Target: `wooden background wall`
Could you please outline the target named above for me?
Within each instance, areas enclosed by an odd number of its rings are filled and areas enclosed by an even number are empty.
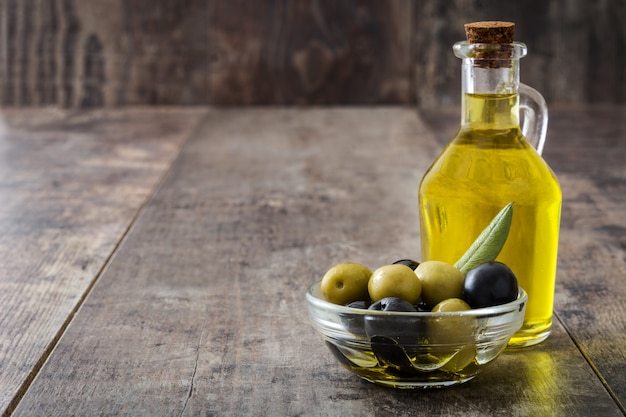
[[[516,38],[529,46],[529,56],[522,61],[522,81],[540,90],[550,102],[626,102],[626,0],[535,0],[513,1],[489,0],[55,0],[0,0],[0,106],[56,106],[74,108],[134,105],[258,105],[415,104],[426,107],[459,102],[460,61],[452,55],[451,44],[464,38],[463,23],[477,20],[509,20],[517,22]]]

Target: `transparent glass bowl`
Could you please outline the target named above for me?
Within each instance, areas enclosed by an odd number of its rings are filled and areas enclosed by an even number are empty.
[[[499,356],[515,332],[522,326],[527,299],[527,293],[520,288],[518,297],[515,301],[498,306],[457,312],[387,312],[350,308],[325,301],[320,290],[320,281],[309,288],[306,294],[310,319],[313,326],[322,336],[327,346],[338,361],[346,368],[362,378],[376,384],[398,388],[430,388],[450,386],[466,382],[472,379]]]

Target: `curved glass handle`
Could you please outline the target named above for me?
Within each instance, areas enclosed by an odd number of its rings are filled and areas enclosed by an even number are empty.
[[[519,84],[520,110],[522,121],[521,125],[522,133],[528,141],[537,151],[541,156],[546,138],[548,119],[547,105],[542,95],[536,90],[522,83]]]

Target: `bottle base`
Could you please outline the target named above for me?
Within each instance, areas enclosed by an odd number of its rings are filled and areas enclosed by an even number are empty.
[[[513,348],[519,348],[531,346],[541,343],[547,339],[551,332],[551,326],[537,333],[536,329],[532,331],[523,327],[516,333],[513,336],[508,343],[508,347]]]

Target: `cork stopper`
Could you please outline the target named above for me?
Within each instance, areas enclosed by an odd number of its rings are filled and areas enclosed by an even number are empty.
[[[511,50],[508,46],[513,42],[514,34],[515,24],[511,22],[495,21],[482,21],[480,22],[469,23],[464,25],[467,39],[470,44],[481,44],[479,48],[474,49],[474,53],[476,59],[475,66],[485,68],[504,68],[512,66],[508,60],[511,56]]]
[[[502,44],[507,44],[513,42],[514,34],[515,24],[511,22],[495,21],[483,21],[470,23],[464,25],[467,39],[469,43]]]

